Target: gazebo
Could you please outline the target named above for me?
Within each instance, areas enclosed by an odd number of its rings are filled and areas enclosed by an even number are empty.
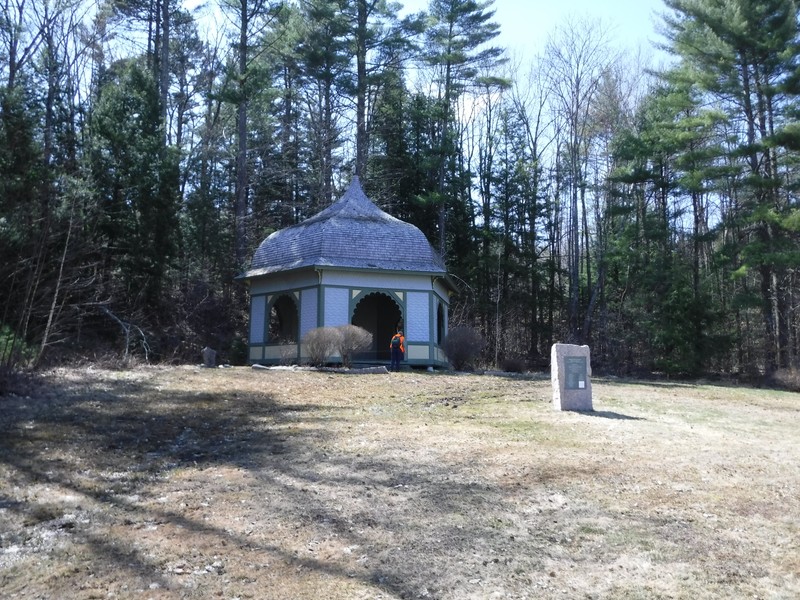
[[[442,342],[447,332],[449,297],[456,290],[447,274],[444,262],[419,229],[386,213],[367,198],[356,176],[344,195],[335,203],[307,220],[271,234],[257,248],[250,267],[241,277],[249,285],[250,301],[249,360],[254,364],[300,363],[308,359],[301,343],[306,333],[318,327],[352,324],[363,328],[373,334],[372,348],[354,357],[357,363],[388,364],[390,360],[389,342],[396,329],[403,328],[406,340],[405,363],[414,366],[447,366],[447,360],[442,349]]]

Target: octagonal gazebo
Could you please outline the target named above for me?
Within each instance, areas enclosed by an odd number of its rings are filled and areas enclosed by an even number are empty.
[[[442,259],[419,229],[384,212],[366,197],[356,176],[341,199],[316,215],[298,224],[273,233],[262,242],[254,255],[250,269],[241,276],[250,286],[249,361],[258,364],[299,363],[308,359],[301,342],[307,332],[317,327],[355,324],[373,334],[372,348],[354,357],[357,363],[389,364],[389,342],[397,328],[402,328],[406,338],[406,364],[414,366],[447,366],[447,361],[441,347],[447,328],[449,298],[454,289]]]

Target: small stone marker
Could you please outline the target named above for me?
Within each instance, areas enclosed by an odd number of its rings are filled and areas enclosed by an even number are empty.
[[[209,368],[214,368],[216,360],[216,351],[208,347],[203,347],[202,354],[204,367]]]
[[[553,405],[556,410],[585,411],[593,411],[592,400],[590,350],[588,346],[581,346],[569,344],[553,344],[551,352],[551,378],[553,389]]]

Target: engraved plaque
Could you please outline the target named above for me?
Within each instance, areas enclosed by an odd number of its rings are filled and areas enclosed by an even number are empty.
[[[586,389],[587,385],[587,359],[583,356],[569,356],[564,358],[565,378],[564,383],[565,389]]]

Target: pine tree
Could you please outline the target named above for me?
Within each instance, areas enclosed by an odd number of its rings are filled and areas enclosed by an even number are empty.
[[[781,168],[783,159],[775,142],[787,125],[785,109],[791,81],[796,69],[795,60],[798,37],[797,7],[792,0],[736,0],[729,2],[718,0],[668,0],[667,4],[674,12],[667,22],[672,51],[691,67],[696,76],[694,81],[727,113],[732,122],[740,125],[739,138],[731,147],[731,163],[741,165],[742,172],[735,182],[739,202],[736,217],[750,223],[752,233],[741,240],[742,272],[752,270],[758,274],[761,297],[764,338],[763,369],[768,374],[788,364],[792,354],[789,345],[789,306],[786,269],[793,261],[786,251],[790,236],[782,226],[780,217],[789,209],[783,187]]]
[[[619,280],[619,268],[612,283],[628,289],[634,307],[642,311],[632,321],[650,336],[648,367],[674,374],[697,375],[715,358],[728,349],[714,333],[715,316],[706,281],[711,275],[701,270],[701,261],[707,265],[710,261],[708,195],[715,192],[714,183],[721,175],[720,158],[723,153],[718,128],[725,118],[720,112],[701,108],[698,97],[682,72],[674,72],[647,97],[639,114],[638,127],[634,137],[619,136],[616,155],[618,167],[615,177],[618,182],[634,186],[644,193],[623,197],[608,209],[609,229],[626,232],[611,241],[614,258],[637,265],[635,271],[625,270],[627,280]],[[691,213],[692,227],[688,233],[679,225],[686,213]]]
[[[458,0],[431,0],[429,7],[430,23],[427,30],[425,56],[427,62],[433,67],[438,88],[438,125],[437,129],[438,171],[437,190],[439,207],[439,249],[443,257],[447,255],[447,213],[452,211],[454,217],[464,212],[463,184],[459,166],[455,107],[459,98],[469,84],[474,82],[482,70],[490,71],[503,62],[503,48],[488,45],[499,33],[499,25],[492,21],[495,12],[491,9],[492,1]]]
[[[178,166],[177,153],[164,151],[157,81],[137,63],[126,61],[118,64],[108,71],[91,123],[92,132],[91,165],[98,196],[99,224],[102,237],[98,242],[106,252],[98,256],[105,264],[104,273],[110,278],[107,282],[114,298],[132,310],[141,309],[157,310],[161,302],[164,282],[170,262],[177,252],[177,217],[179,205],[177,196]]]

